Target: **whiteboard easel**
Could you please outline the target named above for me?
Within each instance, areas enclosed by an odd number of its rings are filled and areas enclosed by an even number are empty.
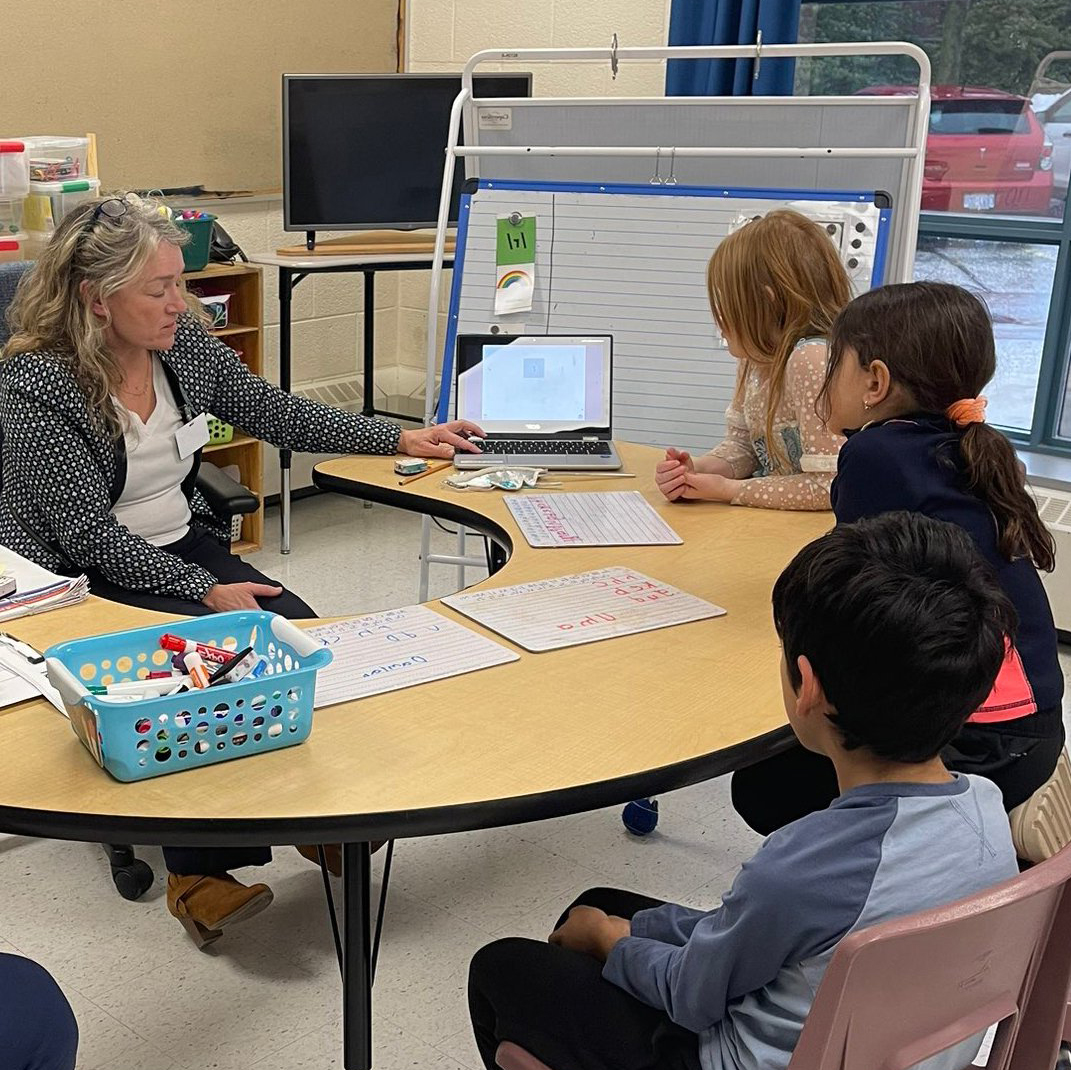
[[[760,168],[749,181],[735,180],[737,186],[761,187],[763,172],[776,166],[814,167],[814,188],[853,185],[857,188],[890,189],[898,211],[896,231],[891,247],[889,280],[908,280],[913,264],[928,123],[931,73],[929,59],[921,49],[904,41],[844,44],[617,48],[484,50],[471,56],[462,73],[462,88],[452,106],[429,291],[425,410],[425,423],[431,424],[436,404],[437,316],[456,158],[465,157],[467,176],[476,177],[496,160],[501,172],[493,177],[547,179],[549,167],[562,178],[577,178],[576,166],[599,167],[597,181],[633,181],[640,162],[652,172],[664,157],[675,159],[683,181],[685,165],[719,160],[727,167],[746,167],[757,161]],[[607,63],[615,73],[620,62],[794,57],[892,55],[913,59],[919,70],[916,92],[899,97],[763,98],[659,98],[646,101],[580,98],[481,100],[478,107],[509,107],[514,118],[508,132],[480,132],[473,92],[473,72],[484,63]],[[694,131],[691,137],[676,137],[666,120],[686,117],[701,107],[744,109],[752,124],[728,124],[746,143],[710,145],[712,127]],[[422,532],[420,600],[426,601],[430,563],[455,564],[459,586],[464,587],[464,567],[484,563],[465,554],[463,529],[459,529],[457,555],[430,554],[430,519],[425,519]],[[898,165],[898,183],[819,181],[819,171],[846,162],[866,168],[893,161]],[[851,130],[858,143],[846,143],[846,124],[815,117],[809,125],[794,121],[817,103],[845,112],[862,110],[875,118],[895,118],[898,122],[861,124]],[[761,133],[771,120],[771,107],[788,113],[792,140],[762,144]],[[608,118],[602,122],[621,134],[609,141],[580,121],[598,107]],[[519,136],[527,129],[546,131],[546,140],[523,142]],[[460,145],[461,123],[465,120],[465,146]]]

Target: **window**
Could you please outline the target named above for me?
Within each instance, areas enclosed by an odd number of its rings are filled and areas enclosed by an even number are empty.
[[[919,241],[914,278],[952,283],[971,290],[987,304],[993,320],[997,354],[997,372],[987,389],[989,420],[1005,428],[1028,434],[1032,425],[1057,256],[1057,246],[1013,242],[968,240],[922,235]]]
[[[1032,127],[1025,102],[1014,99],[972,98],[974,99],[936,100],[931,106],[928,134],[942,136],[960,136],[995,137],[1030,134]]]
[[[931,60],[933,101],[924,180],[923,210],[1023,215],[1059,219],[1067,193],[1071,142],[1057,126],[1071,119],[1071,98],[1061,98],[1071,87],[1071,54],[1055,50],[1071,47],[1071,0],[862,0],[858,2],[814,2],[802,4],[798,40],[813,42],[887,40],[907,40],[922,47]],[[796,93],[894,93],[916,83],[915,65],[898,57],[835,58],[802,61],[797,66]],[[1058,99],[1067,104],[1062,121],[1048,110]]]
[[[799,42],[907,40],[923,48],[931,62],[931,112],[926,148],[915,277],[954,282],[985,299],[993,317],[998,369],[987,389],[989,418],[1019,443],[1054,452],[1071,453],[1071,211],[1065,212],[1071,169],[1071,0],[805,0],[800,7]],[[909,92],[917,82],[916,64],[902,57],[828,57],[796,62],[797,94],[886,95]]]

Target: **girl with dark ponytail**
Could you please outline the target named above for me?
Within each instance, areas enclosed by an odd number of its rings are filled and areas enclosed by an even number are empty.
[[[1055,624],[1038,571],[1054,569],[1055,542],[1040,518],[1009,440],[986,422],[983,390],[996,370],[995,346],[988,312],[981,300],[960,287],[930,281],[882,287],[861,295],[846,306],[833,324],[827,370],[816,408],[830,431],[846,434],[830,498],[839,524],[895,510],[910,510],[959,525],[969,533],[1018,611],[1019,627],[993,691],[943,755],[951,769],[988,776],[1001,788],[1009,812],[1027,799],[1051,777],[1065,741],[1061,713],[1064,682],[1058,659]],[[733,804],[753,828],[765,834],[810,811],[827,805],[836,794],[836,782],[825,760],[797,748],[734,775]]]

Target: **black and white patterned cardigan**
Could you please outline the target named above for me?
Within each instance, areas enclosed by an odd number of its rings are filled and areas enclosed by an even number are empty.
[[[216,581],[211,573],[147,542],[119,523],[112,512],[126,479],[125,444],[111,435],[99,413],[92,411],[67,362],[52,351],[22,353],[0,364],[0,543],[45,567],[63,572],[95,570],[124,588],[200,601]],[[182,316],[172,349],[158,353],[185,421],[205,411],[279,448],[310,452],[393,454],[399,445],[399,427],[343,411],[286,393],[249,371],[231,348],[209,334],[190,316]],[[219,530],[220,523],[192,483],[201,456],[183,487],[196,522]]]

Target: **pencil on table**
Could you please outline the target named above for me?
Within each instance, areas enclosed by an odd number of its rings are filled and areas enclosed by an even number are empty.
[[[405,478],[399,481],[398,485],[403,486],[432,474],[453,466],[453,461],[444,461],[436,465],[429,465],[425,471]]]

